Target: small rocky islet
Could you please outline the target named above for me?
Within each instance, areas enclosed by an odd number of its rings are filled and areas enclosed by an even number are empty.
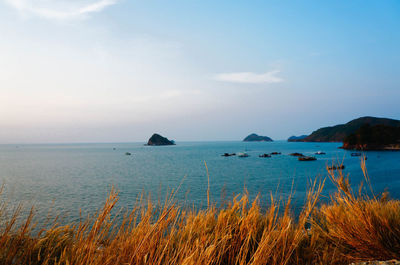
[[[288,142],[292,142],[299,141],[304,139],[309,135],[302,135],[298,136],[292,136],[287,139]]]
[[[273,141],[270,137],[266,136],[261,136],[254,133],[253,133],[249,135],[242,140],[245,142],[271,142]]]
[[[162,146],[171,145],[175,145],[175,143],[173,140],[169,140],[169,139],[160,135],[161,134],[154,133],[149,139],[146,145],[149,146]]]

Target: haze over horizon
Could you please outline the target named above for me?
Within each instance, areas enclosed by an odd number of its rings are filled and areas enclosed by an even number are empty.
[[[400,119],[399,101],[400,97],[400,1],[387,1],[267,1],[172,1],[156,2],[120,0],[0,0],[0,144],[15,143],[120,142],[143,142],[156,132],[176,141],[239,140],[253,132],[276,139],[285,139],[292,135],[308,134],[321,127],[344,123],[362,116],[370,116]]]

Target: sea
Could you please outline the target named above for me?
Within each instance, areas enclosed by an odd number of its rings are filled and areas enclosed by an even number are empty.
[[[62,222],[78,221],[83,216],[94,214],[104,203],[112,187],[118,192],[119,200],[116,207],[120,209],[132,209],[142,197],[146,201],[162,202],[173,193],[173,199],[178,206],[201,209],[207,206],[207,190],[209,186],[211,202],[217,206],[245,193],[252,199],[259,195],[261,207],[268,207],[271,193],[275,198],[285,199],[292,196],[295,212],[301,209],[307,192],[313,180],[326,181],[322,199],[326,201],[335,189],[327,174],[326,167],[335,164],[345,164],[344,175],[348,177],[355,191],[361,183],[366,181],[360,165],[362,158],[351,156],[354,151],[340,150],[341,143],[309,143],[280,141],[268,142],[224,142],[179,142],[174,146],[146,146],[141,143],[50,144],[24,145],[0,145],[0,180],[3,185],[0,202],[12,210],[22,204],[21,216],[26,215],[33,205],[36,218],[39,222],[46,218],[55,214],[62,216]],[[370,182],[373,192],[365,185],[366,192],[373,196],[388,190],[391,197],[400,199],[400,152],[386,152],[370,151],[364,153],[367,158],[366,163]],[[316,161],[298,161],[297,157],[289,156],[293,151],[317,157]],[[250,157],[222,157],[223,153],[246,152]],[[260,154],[273,152],[282,153],[268,158],[259,158]],[[325,152],[324,156],[314,154],[319,151]]]

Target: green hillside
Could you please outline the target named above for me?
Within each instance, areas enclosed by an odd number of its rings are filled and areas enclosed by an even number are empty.
[[[344,139],[343,144],[343,149],[360,150],[400,150],[400,127],[389,126],[383,125],[376,125],[372,126],[368,124],[364,124],[354,133],[350,134]]]
[[[384,118],[379,118],[367,116],[355,119],[347,123],[329,127],[324,127],[317,130],[313,132],[308,136],[306,138],[297,140],[303,142],[341,142],[349,135],[356,132],[359,128],[365,124],[369,124],[370,126],[381,125],[396,127],[400,127],[400,122],[399,120]]]

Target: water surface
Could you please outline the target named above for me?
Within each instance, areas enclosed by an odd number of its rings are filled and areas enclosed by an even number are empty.
[[[353,184],[357,184],[364,179],[360,167],[360,157],[350,157],[351,151],[339,149],[340,143],[290,143],[283,141],[271,142],[180,142],[175,146],[148,147],[140,143],[39,145],[0,145],[0,180],[5,183],[5,191],[2,196],[7,198],[11,205],[22,203],[27,206],[34,204],[39,217],[44,217],[49,209],[66,216],[68,220],[78,220],[80,208],[84,213],[91,213],[103,203],[113,184],[119,191],[120,199],[118,205],[124,207],[133,207],[137,197],[142,191],[151,193],[154,200],[161,194],[163,198],[169,190],[180,187],[176,197],[179,203],[202,208],[206,204],[207,174],[204,162],[206,162],[209,170],[212,201],[219,202],[222,196],[229,198],[234,194],[240,194],[246,189],[252,197],[259,193],[265,200],[271,192],[283,197],[295,190],[294,197],[297,206],[301,206],[310,180],[318,176],[322,178],[327,177],[326,166],[334,161],[343,162]],[[400,198],[400,152],[367,152],[367,165],[372,184],[376,192],[381,192],[387,188],[393,197]],[[293,152],[300,152],[306,155],[312,155],[318,151],[325,151],[326,155],[317,156],[318,160],[311,162],[300,162],[294,157],[287,155]],[[224,152],[232,153],[245,151],[251,156],[247,158],[231,157],[221,157]],[[258,154],[274,152],[275,150],[283,154],[267,158],[259,158]],[[332,187],[328,180],[324,195],[328,195]],[[130,152],[130,157],[124,154]]]

